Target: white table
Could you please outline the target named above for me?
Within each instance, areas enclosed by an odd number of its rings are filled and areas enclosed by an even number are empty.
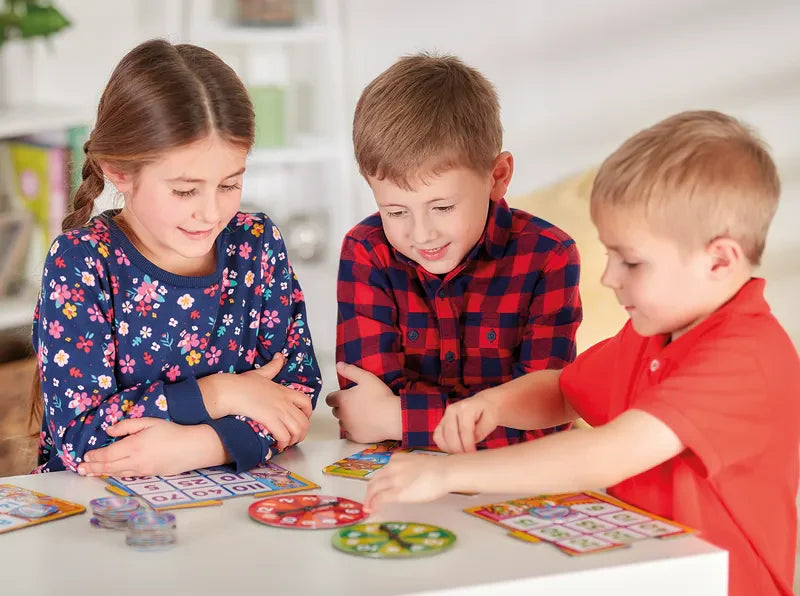
[[[693,536],[666,540],[646,540],[626,549],[573,558],[546,544],[529,544],[508,537],[503,529],[462,512],[465,507],[498,501],[514,495],[482,495],[468,496],[452,495],[431,504],[392,506],[373,515],[371,519],[429,522],[455,531],[458,540],[450,552],[414,560],[372,560],[341,553],[330,545],[332,531],[307,531],[271,528],[251,521],[246,512],[253,499],[244,497],[227,500],[221,506],[176,511],[179,544],[164,552],[140,552],[125,546],[124,533],[90,527],[88,513],[0,535],[0,594],[11,596],[108,594],[113,596],[171,594],[198,596],[296,594],[300,595],[489,594],[582,594],[625,594],[726,596],[728,554]],[[322,475],[322,467],[359,450],[361,446],[341,440],[314,440],[279,456],[275,462],[320,484],[324,493],[362,500],[367,485],[363,481]],[[92,497],[107,496],[103,481],[65,473],[0,478],[0,483],[10,483],[86,505]]]

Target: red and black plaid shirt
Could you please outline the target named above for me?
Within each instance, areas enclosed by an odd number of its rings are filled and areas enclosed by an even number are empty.
[[[579,257],[574,241],[561,230],[522,211],[509,208],[505,200],[491,201],[484,235],[460,265],[441,278],[397,252],[386,239],[378,213],[367,218],[347,233],[342,246],[338,279],[337,361],[350,363],[378,375],[401,399],[404,446],[433,447],[433,433],[449,404],[533,371],[562,368],[576,356],[575,334],[582,316],[578,287]],[[544,435],[564,427],[527,432],[499,426],[478,447],[500,447]],[[353,385],[340,377],[341,388]]]

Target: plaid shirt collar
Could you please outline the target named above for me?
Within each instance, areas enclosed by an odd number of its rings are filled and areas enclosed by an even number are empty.
[[[512,222],[512,212],[505,199],[490,200],[486,223],[483,234],[479,240],[459,265],[447,274],[444,279],[448,280],[453,278],[466,268],[468,264],[479,258],[479,254],[482,250],[492,259],[499,259],[505,255],[507,242],[509,238]],[[397,260],[405,264],[413,270],[424,276],[430,276],[434,275],[417,263],[404,255],[391,246],[392,253]]]

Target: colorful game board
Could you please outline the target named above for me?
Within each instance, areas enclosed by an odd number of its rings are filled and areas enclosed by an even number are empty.
[[[449,549],[456,540],[455,534],[444,528],[427,524],[408,522],[375,522],[377,523],[358,524],[341,530],[334,534],[332,541],[334,547],[349,554],[377,558],[404,558],[434,555]]]
[[[324,474],[367,480],[378,470],[387,464],[393,453],[409,453],[444,456],[448,454],[438,451],[410,448],[401,448],[399,441],[387,441],[376,444],[327,466],[323,470]]]
[[[278,527],[300,529],[325,529],[351,525],[365,519],[367,515],[361,503],[341,497],[324,495],[288,495],[272,497],[257,501],[249,507],[249,514],[254,520],[267,525]]]
[[[8,484],[0,484],[0,533],[7,532],[51,521],[84,512],[86,507],[40,493]]]
[[[567,554],[578,555],[625,547],[633,542],[650,538],[660,538],[684,535],[695,531],[691,528],[644,511],[606,495],[591,492],[523,498],[465,509],[467,513],[480,517],[510,530],[510,535],[531,542],[550,542]]]
[[[169,476],[108,477],[104,479],[110,484],[106,488],[115,494],[141,496],[154,510],[161,511],[171,509],[213,505],[219,504],[224,499],[246,495],[262,497],[309,490],[319,488],[318,485],[289,471],[274,463],[267,463],[245,473],[236,473],[226,466],[206,468]]]

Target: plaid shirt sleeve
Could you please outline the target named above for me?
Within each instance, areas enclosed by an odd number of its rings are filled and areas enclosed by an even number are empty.
[[[406,369],[397,322],[397,306],[392,296],[390,281],[385,271],[374,263],[370,247],[348,235],[344,241],[341,253],[337,289],[338,306],[336,359],[355,365],[374,374],[383,380],[401,400],[403,431],[403,444],[407,446],[435,446],[432,439],[433,432],[444,414],[449,394],[441,388],[427,382],[410,380],[415,375]],[[340,376],[339,385],[344,389],[354,384]]]
[[[552,250],[544,270],[535,288],[520,350],[519,360],[513,365],[513,378],[532,372],[547,369],[561,369],[574,360],[577,352],[575,337],[577,329],[582,319],[582,310],[578,285],[580,268],[578,251],[574,242],[560,244],[557,250]]]

